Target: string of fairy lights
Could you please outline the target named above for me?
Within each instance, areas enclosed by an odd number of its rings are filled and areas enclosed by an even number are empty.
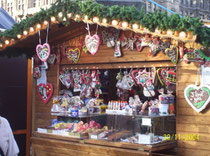
[[[137,23],[130,24],[126,21],[120,21],[115,19],[108,23],[108,19],[104,18],[100,21],[101,20],[97,17],[94,17],[90,19],[87,15],[83,16],[85,18],[82,18],[82,16],[78,14],[77,13],[74,17],[73,14],[74,13],[67,13],[67,16],[64,16],[62,12],[60,12],[59,11],[57,19],[55,16],[51,16],[50,21],[44,20],[43,23],[39,23],[34,26],[35,27],[30,27],[29,30],[24,30],[22,34],[17,34],[16,38],[8,39],[5,40],[4,43],[0,43],[0,48],[3,49],[14,44],[16,40],[20,40],[25,38],[38,32],[39,30],[44,29],[48,26],[49,22],[53,23],[57,23],[61,22],[61,18],[64,21],[68,20],[66,17],[73,20],[78,21],[82,21],[86,23],[95,24],[97,24],[108,27],[114,27],[118,29],[129,30],[131,30],[137,33],[143,33],[143,34],[147,33],[160,36],[164,36],[166,37],[175,39],[180,40],[184,42],[190,42],[195,41],[196,36],[194,35],[188,36],[186,32],[183,31],[181,32],[169,30],[165,31],[162,31],[158,29],[155,29],[155,32],[152,32],[147,29],[148,28],[143,27],[136,22]]]

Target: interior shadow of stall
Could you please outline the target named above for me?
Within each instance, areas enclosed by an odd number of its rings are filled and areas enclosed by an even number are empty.
[[[0,69],[1,73],[0,80],[0,114],[1,116],[6,118],[9,122],[13,132],[14,132],[15,139],[17,142],[20,151],[19,155],[22,156],[26,155],[26,135],[25,131],[26,127],[26,109],[27,101],[26,103],[27,97],[27,61],[26,57],[22,56],[23,57],[10,58],[4,57],[0,58]]]
[[[90,96],[81,98],[83,102],[84,106],[88,106],[90,101],[95,98],[98,99],[103,99],[102,102],[96,105],[93,110],[89,110],[89,116],[80,116],[80,115],[69,118],[65,115],[60,115],[58,118],[59,121],[72,122],[77,122],[81,121],[85,123],[89,123],[92,121],[99,123],[101,128],[108,130],[107,134],[100,138],[100,132],[92,133],[89,138],[96,139],[105,139],[109,141],[118,141],[134,143],[148,144],[152,144],[161,140],[175,140],[171,136],[176,135],[175,101],[176,88],[174,75],[176,71],[175,67],[159,68],[152,67],[150,68],[137,68],[133,69],[129,68],[111,69],[103,69],[97,70],[101,85],[101,94],[97,98],[93,89]],[[61,84],[61,94],[67,94],[73,97],[81,95],[81,92],[74,92],[75,88],[70,86],[67,92],[66,86]],[[131,82],[134,83],[129,86],[127,81],[124,82],[123,78],[125,75],[129,75],[135,79]],[[105,104],[109,105],[106,112],[101,113],[99,109],[95,109]],[[77,70],[78,72],[89,74],[97,71],[95,69],[91,70]],[[161,84],[160,78],[156,75],[161,74],[167,83],[166,85]],[[76,70],[63,69],[64,71],[72,74]],[[136,75],[141,71],[141,78],[135,80]],[[146,85],[146,81],[151,81],[151,86]],[[149,79],[145,78],[149,76]],[[137,138],[143,138],[138,140]]]

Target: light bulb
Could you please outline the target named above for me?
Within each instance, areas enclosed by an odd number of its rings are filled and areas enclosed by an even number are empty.
[[[112,23],[113,26],[117,26],[118,25],[118,21],[117,20],[113,20]]]
[[[7,46],[9,44],[9,40],[6,40],[5,43]]]
[[[28,33],[29,32],[25,31],[22,33],[26,36]]]
[[[72,16],[72,13],[68,13],[67,16],[69,18],[73,17]]]
[[[167,35],[171,35],[169,36],[173,35],[173,32],[171,30],[167,30]]]
[[[137,25],[136,23],[132,25],[132,27],[134,30],[138,29],[139,25],[138,27],[138,23]]]
[[[105,18],[103,18],[102,21],[102,23],[106,24],[107,23],[107,19]]]
[[[44,25],[48,25],[48,21],[45,20],[44,23]]]
[[[160,34],[161,33],[159,29],[155,29],[155,33]]]
[[[84,20],[88,21],[86,20],[88,20],[88,16],[86,14],[84,17]]]
[[[94,23],[98,23],[99,22],[99,18],[98,17],[94,17],[93,20]]]
[[[62,18],[63,14],[62,12],[59,12],[58,17]]]
[[[56,19],[53,15],[51,18],[52,23],[53,22],[57,21],[56,20]]]
[[[40,29],[41,28],[41,24],[37,24],[37,29]]]
[[[30,27],[29,31],[32,32],[34,32],[34,28],[32,27]]]
[[[18,33],[17,38],[20,39],[21,37],[20,33],[19,35]]]
[[[3,46],[3,44],[0,44],[1,49]]]
[[[186,33],[182,31],[182,32],[179,33],[179,37],[184,38],[186,37]]]
[[[67,21],[66,16],[65,18],[64,16],[63,21]]]
[[[122,26],[123,28],[127,28],[128,26],[128,22],[124,22],[126,21],[122,22]]]
[[[75,17],[77,19],[81,18],[79,17],[81,16],[77,14]]]

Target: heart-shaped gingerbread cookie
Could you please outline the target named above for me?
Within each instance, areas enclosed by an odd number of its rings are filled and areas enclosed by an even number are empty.
[[[82,77],[85,84],[88,85],[91,83],[92,79],[90,74],[83,74]]]
[[[36,47],[36,51],[37,55],[41,61],[45,62],[48,58],[50,55],[50,47],[48,43],[46,43],[42,45],[40,44],[39,43]]]
[[[43,102],[46,104],[49,100],[51,97],[53,93],[53,88],[52,84],[48,83],[44,84],[42,83],[37,86],[37,90],[38,94]]]
[[[97,53],[100,43],[100,37],[96,34],[92,36],[91,35],[87,35],[85,39],[85,44],[89,52],[93,55],[95,55]]]
[[[179,51],[177,47],[173,47],[171,48],[167,48],[165,51],[166,55],[169,57],[174,64],[177,64],[178,60],[178,57]]]
[[[75,48],[75,49],[70,48],[65,51],[65,55],[69,60],[71,62],[77,63],[79,61],[80,55],[80,49],[79,48]]]
[[[199,86],[191,85],[190,85],[185,88],[184,93],[185,98],[188,103],[195,111],[199,113],[200,112],[205,109],[208,104],[209,104],[210,100],[210,87],[206,85],[202,85],[198,87]]]

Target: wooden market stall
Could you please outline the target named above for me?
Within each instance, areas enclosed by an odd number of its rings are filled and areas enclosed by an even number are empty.
[[[208,105],[202,113],[198,113],[191,108],[185,100],[184,91],[187,86],[195,83],[197,74],[201,63],[205,61],[209,61],[209,29],[202,27],[202,24],[195,24],[198,20],[191,19],[192,21],[183,20],[177,15],[167,19],[171,25],[159,27],[160,22],[164,23],[167,16],[157,12],[153,14],[144,15],[132,7],[122,8],[115,6],[109,8],[94,2],[74,2],[64,1],[56,4],[46,11],[44,10],[32,17],[16,25],[11,32],[4,32],[4,38],[0,39],[4,42],[0,46],[3,54],[9,55],[16,55],[24,53],[30,57],[34,55],[36,47],[40,39],[42,42],[46,40],[50,44],[51,50],[51,54],[55,54],[56,63],[48,63],[48,67],[42,65],[42,68],[48,68],[46,71],[47,82],[52,84],[53,90],[51,98],[47,101],[40,99],[39,87],[37,93],[37,79],[32,79],[32,75],[28,74],[28,121],[31,113],[31,139],[33,155],[108,155],[141,155],[166,154],[169,150],[174,152],[176,148],[179,155],[207,155],[210,151],[210,139],[209,135],[210,131],[209,118],[210,110]],[[167,68],[172,68],[176,70],[176,115],[169,115],[169,117],[175,118],[174,130],[177,137],[174,137],[170,134],[171,139],[160,143],[147,145],[134,143],[122,142],[111,142],[111,141],[76,137],[68,136],[53,134],[53,130],[48,129],[52,120],[65,115],[58,115],[50,113],[54,102],[53,97],[58,96],[64,87],[59,79],[61,72],[64,68],[70,70],[109,70],[113,73],[120,70],[146,68],[150,69],[154,67],[158,69]],[[88,29],[91,35],[98,34],[103,42],[101,42],[98,51],[93,55],[86,51],[84,45],[84,41],[88,33]],[[112,35],[119,33],[119,36],[114,37],[114,42],[127,40],[127,48],[107,46],[107,38],[103,36],[105,32],[111,32]],[[155,49],[160,48],[160,44],[155,47],[156,41],[165,43],[169,41],[172,46],[180,47],[175,56],[170,48],[168,54],[161,52],[164,49],[160,49],[155,53]],[[195,53],[194,49],[199,49],[202,47],[207,47],[192,60],[188,59],[188,61],[196,61],[188,64],[180,59],[180,55],[184,55]],[[187,26],[194,26],[195,30],[191,29],[195,34],[183,32],[188,31]],[[137,48],[136,42],[139,42],[143,49],[140,53]],[[147,44],[145,37],[149,34],[151,40],[151,44]],[[187,27],[176,26],[175,22],[179,22]],[[185,48],[194,50],[191,52],[185,50],[183,54],[181,49]],[[34,56],[34,68],[39,62]],[[29,58],[29,71],[33,62]],[[168,127],[174,127],[167,123],[162,130]],[[158,24],[154,22],[156,18],[160,20]],[[71,52],[76,52],[76,58],[71,54]],[[30,132],[30,121],[27,128]],[[153,29],[157,27],[162,29],[162,33],[159,29]],[[192,135],[197,137],[194,139],[190,138]],[[16,35],[11,39],[11,34]],[[198,32],[198,28],[204,30]],[[119,48],[121,51],[121,57],[119,54]],[[155,54],[151,54],[151,48],[153,51]],[[110,94],[116,94],[112,90]],[[42,132],[36,130],[42,128]],[[145,20],[150,22],[145,24]],[[110,80],[113,84],[115,80]]]

